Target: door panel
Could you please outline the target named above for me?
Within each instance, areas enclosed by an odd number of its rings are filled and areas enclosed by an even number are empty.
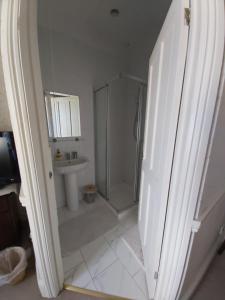
[[[150,298],[154,297],[160,261],[160,254],[162,245],[167,203],[174,150],[181,98],[188,39],[188,27],[185,23],[184,15],[185,1],[178,0],[174,0],[171,6],[164,24],[150,59],[148,85],[145,132],[142,170],[140,194],[139,217],[139,227],[143,251],[148,286]]]

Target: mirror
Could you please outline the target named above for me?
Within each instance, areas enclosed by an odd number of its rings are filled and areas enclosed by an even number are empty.
[[[61,94],[53,92],[45,92],[45,104],[47,120],[48,126],[49,138],[56,139],[60,138],[79,137],[81,136],[80,115],[79,101],[79,97],[74,95],[69,95]]]

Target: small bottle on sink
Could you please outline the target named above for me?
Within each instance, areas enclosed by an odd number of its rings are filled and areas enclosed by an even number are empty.
[[[59,148],[58,150],[57,148],[55,156],[55,160],[61,160],[63,156]]]

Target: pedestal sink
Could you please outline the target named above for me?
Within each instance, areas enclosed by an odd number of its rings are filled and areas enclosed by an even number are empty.
[[[65,180],[66,199],[68,208],[72,211],[78,210],[79,206],[78,186],[77,181],[77,173],[82,170],[87,166],[88,162],[85,158],[77,158],[79,159],[70,160],[54,161],[54,168],[57,173],[63,175]]]

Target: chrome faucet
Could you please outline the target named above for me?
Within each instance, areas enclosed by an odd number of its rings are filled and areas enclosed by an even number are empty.
[[[71,154],[71,159],[77,159],[78,157],[78,152],[76,151],[72,151]]]
[[[66,152],[65,155],[66,160],[71,160],[71,153],[70,152]]]

